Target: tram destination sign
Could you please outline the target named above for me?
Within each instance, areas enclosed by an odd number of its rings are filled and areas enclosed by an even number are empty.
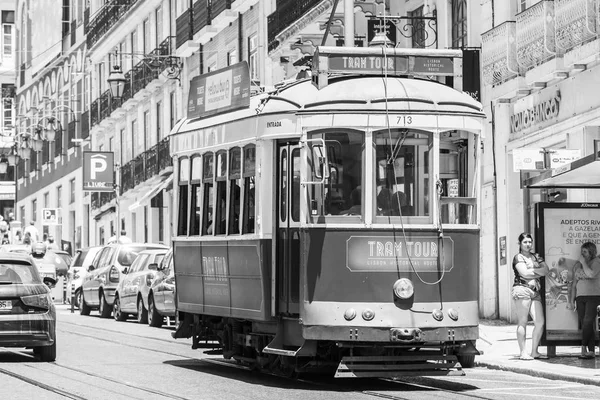
[[[190,87],[187,114],[188,119],[204,118],[219,114],[249,107],[250,101],[250,81],[248,64],[244,61],[222,69],[195,77],[190,82]]]
[[[337,54],[329,56],[329,72],[336,73],[365,73],[380,74],[384,71],[392,75],[399,75],[408,73],[408,58],[403,56],[395,56],[369,55]]]

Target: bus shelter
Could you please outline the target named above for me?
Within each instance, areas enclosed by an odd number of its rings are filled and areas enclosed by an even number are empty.
[[[581,245],[586,242],[593,242],[600,248],[600,203],[562,203],[542,202],[536,204],[535,219],[536,251],[544,256],[550,272],[542,281],[542,293],[546,322],[541,344],[547,346],[549,356],[556,355],[556,346],[579,346],[581,342],[581,334],[576,311],[567,308],[570,286],[573,281],[573,270],[579,262]],[[539,175],[525,180],[522,186],[528,189],[600,189],[600,160],[599,141],[595,141],[594,153],[557,168],[545,171]]]

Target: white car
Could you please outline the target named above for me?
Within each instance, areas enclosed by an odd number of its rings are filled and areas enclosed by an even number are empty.
[[[67,275],[68,279],[67,284],[67,301],[70,302],[73,295],[73,303],[75,307],[79,308],[81,301],[81,296],[82,294],[81,287],[88,268],[92,263],[95,256],[102,247],[103,246],[98,246],[94,247],[90,247],[77,250],[73,258]]]

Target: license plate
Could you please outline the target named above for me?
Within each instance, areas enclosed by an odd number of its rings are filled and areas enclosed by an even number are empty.
[[[0,311],[11,311],[12,309],[12,301],[10,300],[0,300]]]

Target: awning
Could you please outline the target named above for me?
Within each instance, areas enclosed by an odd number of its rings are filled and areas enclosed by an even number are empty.
[[[592,154],[557,168],[544,172],[537,176],[528,179],[523,182],[523,186],[529,188],[562,188],[566,189],[585,188],[593,188],[600,189],[600,150],[594,154]]]
[[[162,181],[162,182],[152,188],[134,203],[128,207],[129,211],[133,211],[137,208],[144,205],[149,202],[152,198],[158,194],[170,184],[172,183],[173,179],[173,175],[171,174]]]

